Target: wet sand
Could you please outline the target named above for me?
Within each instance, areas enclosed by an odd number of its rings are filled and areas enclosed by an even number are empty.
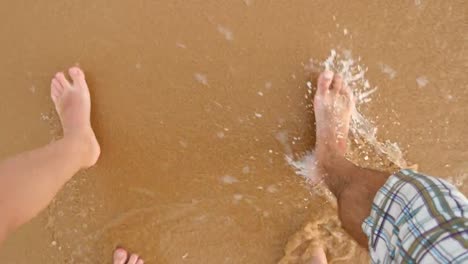
[[[52,0],[44,4],[28,1],[0,2],[0,28],[2,47],[0,51],[0,116],[3,127],[0,131],[0,158],[49,142],[60,135],[59,124],[49,97],[49,83],[53,73],[76,63],[86,69],[93,100],[93,123],[102,146],[102,156],[97,166],[76,176],[59,194],[47,210],[12,236],[0,250],[1,263],[106,263],[117,244],[139,253],[150,263],[276,263],[282,258],[288,239],[320,214],[332,218],[334,214],[330,204],[325,204],[285,160],[285,145],[278,140],[278,134],[286,131],[291,153],[298,158],[314,148],[315,133],[307,86],[309,58],[319,62],[326,60],[332,49],[352,55],[368,68],[366,79],[377,89],[360,108],[361,113],[378,129],[377,140],[396,142],[409,164],[417,164],[420,171],[445,177],[460,186],[466,195],[467,190],[463,183],[468,174],[468,106],[466,30],[466,1],[398,1],[388,5],[369,0],[344,5],[339,1],[299,1],[290,2],[251,0],[223,2],[215,1],[64,1]],[[352,159],[365,166],[391,169],[391,163],[375,161],[387,159],[358,149],[354,142]],[[343,256],[350,252],[344,249],[332,253]],[[362,260],[359,248],[353,257]]]

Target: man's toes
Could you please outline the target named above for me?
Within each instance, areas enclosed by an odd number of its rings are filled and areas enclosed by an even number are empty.
[[[339,74],[335,75],[333,79],[331,91],[335,93],[339,93],[342,90],[343,86],[343,79]]]
[[[353,93],[350,87],[346,85],[345,85],[341,91],[341,94],[347,98],[351,104],[355,104],[355,98]]]
[[[132,254],[129,259],[127,263],[128,264],[136,264],[139,258],[139,256],[135,254]]]
[[[64,72],[58,72],[55,76],[55,77],[59,82],[63,88],[67,89],[71,88],[71,85],[69,81],[68,81],[63,73]]]
[[[85,75],[81,69],[77,67],[73,67],[69,69],[69,74],[75,85],[75,86],[82,87],[86,87]]]
[[[136,264],[144,264],[144,261],[141,259],[139,259]]]
[[[126,264],[127,256],[128,255],[126,251],[123,249],[119,248],[114,251],[113,262],[113,264]]]
[[[325,94],[330,87],[331,84],[333,79],[334,73],[331,71],[325,70],[327,71],[322,72],[319,77],[317,83],[317,93],[320,94]]]
[[[345,99],[345,103],[348,108],[352,110],[353,109],[355,108],[356,104],[356,99],[350,87],[349,86],[345,85],[340,93]]]

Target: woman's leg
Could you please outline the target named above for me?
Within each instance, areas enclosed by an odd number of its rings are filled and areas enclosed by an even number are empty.
[[[0,210],[2,214],[0,221],[0,243],[4,240],[8,234],[31,219],[47,206],[62,186],[76,173],[81,169],[87,168],[95,164],[100,154],[100,148],[90,124],[90,96],[84,74],[81,69],[75,67],[68,70],[72,81],[68,81],[64,74],[60,72],[56,74],[51,83],[51,95],[62,124],[64,137],[41,148],[26,152],[0,162]]]

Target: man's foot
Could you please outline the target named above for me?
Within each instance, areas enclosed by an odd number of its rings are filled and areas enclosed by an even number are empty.
[[[113,260],[113,264],[144,264],[144,260],[140,259],[138,255],[134,254],[129,255],[127,251],[123,249],[119,248],[114,251]]]
[[[100,154],[100,147],[91,126],[90,119],[91,104],[89,91],[83,71],[77,67],[71,67],[68,72],[73,82],[69,82],[63,72],[58,72],[51,81],[51,97],[55,105],[56,110],[60,118],[64,135],[64,139],[68,139],[78,144],[83,150],[83,158],[82,167],[86,168],[95,164]]]
[[[346,154],[347,141],[352,110],[355,105],[352,92],[349,87],[345,85],[341,76],[337,75],[330,71],[325,71],[319,75],[317,86],[317,91],[314,100],[314,106],[316,122],[316,154],[319,164],[327,165],[333,157],[342,157]]]

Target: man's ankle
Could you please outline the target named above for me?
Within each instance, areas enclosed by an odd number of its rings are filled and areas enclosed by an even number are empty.
[[[339,164],[343,164],[345,162],[349,162],[344,156],[336,154],[332,152],[327,153],[323,154],[318,154],[317,161],[318,159],[318,165],[326,172],[327,172],[336,168],[336,166],[339,166]]]
[[[330,155],[327,159],[323,160],[318,163],[324,173],[324,180],[327,186],[338,199],[344,189],[346,189],[350,182],[352,171],[355,165],[344,157],[339,155]]]

